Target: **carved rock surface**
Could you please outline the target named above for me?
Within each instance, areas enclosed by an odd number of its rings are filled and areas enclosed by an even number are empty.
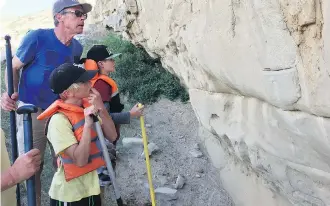
[[[202,126],[200,134],[211,160],[219,171],[219,176],[237,205],[330,205],[330,163],[330,122],[328,118],[330,114],[330,69],[330,2],[322,0],[211,0],[204,1],[180,0],[97,0],[92,2],[96,5],[89,19],[90,23],[101,23],[136,44],[142,45],[152,57],[161,59],[163,66],[172,73],[178,76],[189,91],[192,106]]]

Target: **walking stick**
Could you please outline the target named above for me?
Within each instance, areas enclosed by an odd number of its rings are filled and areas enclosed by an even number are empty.
[[[26,104],[18,108],[17,111],[18,114],[23,114],[24,135],[24,144],[25,152],[26,152],[30,151],[33,147],[32,123],[31,113],[36,113],[38,109],[34,105],[30,104]],[[35,177],[34,175],[27,180],[28,206],[36,206],[36,200],[35,181]]]
[[[142,131],[143,143],[144,147],[144,151],[146,162],[147,171],[148,177],[149,186],[150,190],[150,194],[152,205],[152,206],[156,206],[155,199],[154,189],[152,181],[152,176],[149,157],[148,145],[148,141],[144,124],[144,118],[142,115],[140,118],[141,129]],[[138,107],[142,107],[142,104],[138,104]]]
[[[8,96],[11,97],[14,92],[13,83],[13,79],[12,60],[12,56],[10,40],[12,38],[8,35],[5,36],[6,46],[6,58],[7,72],[8,92]],[[15,162],[18,156],[17,142],[16,133],[16,116],[15,111],[10,111],[10,128],[11,144],[12,160],[12,164]],[[17,183],[16,194],[17,205],[20,206],[20,185],[18,184]]]
[[[95,115],[91,115],[95,124],[95,128],[99,139],[101,144],[103,156],[104,156],[106,164],[111,180],[115,195],[117,203],[118,206],[123,206],[123,202],[121,198],[120,192],[115,178],[115,174],[108,151],[107,147],[106,146],[104,135],[98,119]]]

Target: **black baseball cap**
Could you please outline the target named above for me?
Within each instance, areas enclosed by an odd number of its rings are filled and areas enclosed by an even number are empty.
[[[120,53],[114,54],[109,50],[107,46],[103,45],[94,45],[87,53],[87,59],[91,59],[97,62],[100,61],[102,61],[108,59],[113,59],[118,56],[122,54]]]
[[[87,13],[91,11],[92,9],[92,8],[91,4],[87,3],[81,3],[77,0],[56,0],[53,5],[53,10],[52,8],[53,16],[55,16],[55,14],[59,13],[63,10],[67,8],[73,7],[76,6],[81,6],[84,12]]]
[[[97,73],[99,71],[95,70],[85,70],[82,65],[80,65],[69,63],[65,63],[54,69],[50,75],[49,80],[50,87],[55,94],[60,94],[65,90],[69,88],[73,83],[82,83],[87,82],[93,78]]]

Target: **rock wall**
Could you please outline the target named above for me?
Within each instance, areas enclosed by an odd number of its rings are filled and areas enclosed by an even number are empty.
[[[330,1],[318,0],[162,0],[95,0],[90,2],[95,5],[89,23],[100,24],[119,33],[125,38],[144,47],[152,57],[160,58],[164,67],[179,77],[189,90],[192,105],[202,126],[200,135],[204,142],[212,161],[219,171],[219,177],[238,205],[330,205],[330,146],[329,142],[330,122],[330,94],[327,90],[330,86],[329,68],[330,40]]]

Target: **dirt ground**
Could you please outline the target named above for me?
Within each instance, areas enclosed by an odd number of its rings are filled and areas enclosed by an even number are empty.
[[[224,206],[233,205],[232,200],[223,188],[217,177],[218,174],[208,159],[204,150],[200,147],[205,156],[199,158],[193,157],[190,153],[197,145],[200,141],[198,134],[198,122],[189,103],[183,104],[180,102],[173,102],[163,99],[158,102],[145,108],[145,124],[150,126],[146,128],[149,142],[155,143],[160,149],[154,154],[150,156],[154,188],[165,187],[173,188],[178,175],[183,175],[186,181],[183,188],[177,190],[177,199],[168,201],[166,197],[156,195],[157,205],[166,206]],[[123,199],[133,205],[142,205],[150,200],[149,190],[146,186],[148,182],[145,161],[141,156],[143,150],[143,146],[138,146],[127,148],[119,144],[118,149],[118,166],[116,169],[118,184],[120,184]],[[140,120],[134,119],[130,125],[123,126],[122,137],[136,137],[141,138]],[[110,201],[111,188],[107,189],[107,197]]]
[[[156,195],[157,205],[164,206],[229,206],[234,205],[231,198],[223,188],[218,178],[218,174],[210,162],[205,151],[201,146],[197,145],[200,141],[198,135],[198,122],[189,103],[184,104],[163,99],[158,102],[146,107],[145,112],[145,122],[149,126],[146,128],[149,141],[156,144],[159,148],[157,152],[151,155],[150,158],[153,181],[154,188],[163,187],[173,188],[179,174],[184,176],[185,183],[182,189],[178,189],[175,200],[168,200],[168,197],[163,195]],[[141,156],[143,149],[143,145],[136,145],[132,147],[124,147],[121,140],[117,147],[118,152],[116,172],[122,198],[128,205],[141,206],[150,202],[150,199],[145,161]],[[46,165],[42,177],[42,205],[49,205],[49,200],[48,191],[54,170],[51,165],[50,156],[47,151],[45,161]],[[121,139],[127,137],[136,137],[141,138],[140,119],[133,119],[130,125],[123,125],[121,128]],[[113,196],[112,186],[108,186],[105,191],[106,205],[116,205]],[[198,159],[189,152],[198,146],[204,155]],[[26,192],[22,188],[23,203],[26,205]],[[2,126],[8,122],[6,115],[2,117]]]

